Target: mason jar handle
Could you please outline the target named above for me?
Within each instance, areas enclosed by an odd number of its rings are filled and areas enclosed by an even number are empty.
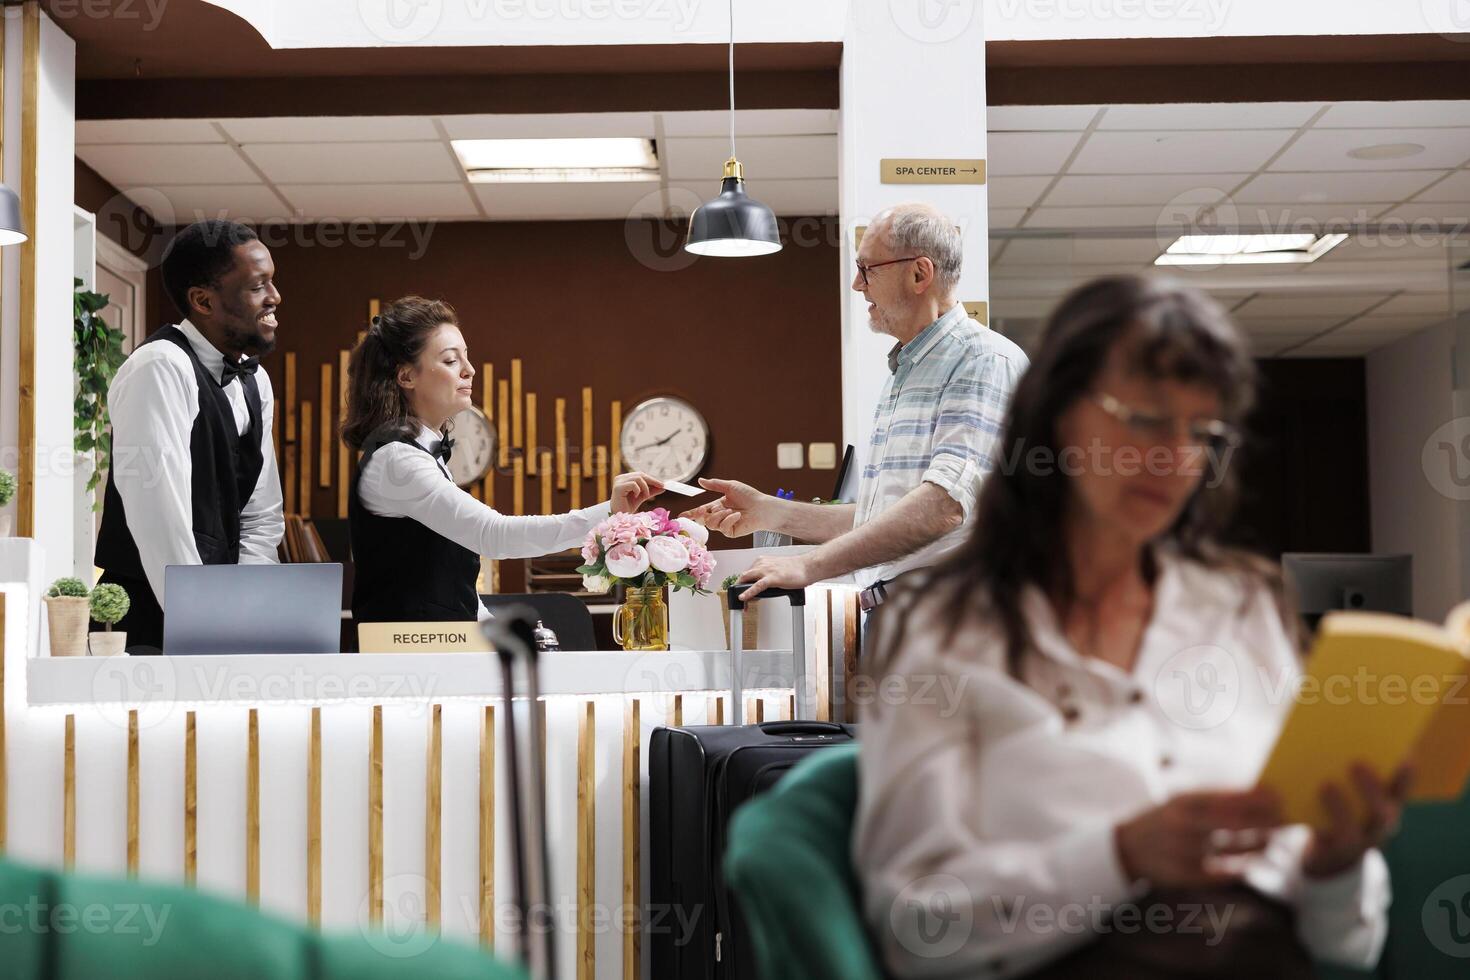
[[[620,603],[616,606],[613,614],[612,627],[614,641],[621,647],[624,641],[621,631],[621,623],[622,613],[625,604]]]

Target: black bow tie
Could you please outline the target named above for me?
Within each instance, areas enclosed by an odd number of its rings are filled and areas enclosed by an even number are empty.
[[[252,376],[257,372],[259,365],[259,357],[249,357],[235,364],[225,359],[220,382],[221,387],[227,386],[234,377],[241,377]]]
[[[445,437],[431,452],[439,459],[447,464],[451,458],[454,442],[453,438]]]

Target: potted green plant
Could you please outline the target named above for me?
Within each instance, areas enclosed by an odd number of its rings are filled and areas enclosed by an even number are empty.
[[[89,635],[91,656],[115,656],[123,653],[126,646],[126,631],[113,632],[112,626],[126,615],[130,607],[130,597],[122,586],[110,583],[96,585],[89,598],[91,618],[105,625],[105,631],[92,631]]]
[[[50,642],[51,656],[85,656],[90,612],[87,587],[78,579],[70,577],[62,577],[53,582],[45,598]]]
[[[0,469],[0,507],[7,506],[14,498],[17,488],[16,478],[13,472],[6,469]],[[11,534],[12,520],[12,514],[0,515],[0,537],[7,537]]]
[[[757,648],[759,604],[751,603],[744,606],[742,622],[742,649],[748,651]],[[728,643],[730,636],[730,612],[728,604],[728,590],[739,581],[740,573],[732,573],[723,580],[719,590],[716,594],[719,600],[724,626],[724,632]]]
[[[113,377],[125,358],[123,331],[107,324],[101,315],[109,301],[109,296],[84,288],[82,279],[74,279],[74,370],[76,378],[76,392],[74,402],[75,450],[92,464],[86,491],[90,493],[98,486],[110,464],[112,435],[107,407],[107,397]],[[94,504],[94,509],[100,509],[100,501]]]

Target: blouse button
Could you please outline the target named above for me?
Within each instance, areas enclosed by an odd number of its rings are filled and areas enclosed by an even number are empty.
[[[1079,709],[1072,705],[1065,705],[1062,710],[1062,714],[1065,721],[1069,723],[1074,723],[1080,719],[1081,713]]]
[[[1057,696],[1064,699],[1070,697],[1072,690],[1069,684],[1060,684],[1057,689]]]
[[[1135,689],[1129,693],[1128,702],[1135,705],[1142,703],[1144,696],[1141,690]]]
[[[1169,755],[1165,754],[1160,757],[1159,764],[1161,768],[1170,768],[1173,764],[1173,758]]]

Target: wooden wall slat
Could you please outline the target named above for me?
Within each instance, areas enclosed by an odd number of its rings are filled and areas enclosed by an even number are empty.
[[[68,713],[65,717],[63,773],[63,866],[70,870],[75,864],[76,834],[76,795],[75,716]]]
[[[246,899],[252,904],[259,904],[260,864],[260,758],[258,709],[251,708],[248,714],[245,831],[245,859]],[[309,428],[309,419],[305,422]]]
[[[494,394],[494,367],[493,362],[483,362],[481,372],[482,391],[481,398],[482,402],[481,409],[487,420],[493,422],[495,418],[493,402]]]
[[[511,420],[512,430],[512,447],[522,449],[525,445],[523,438],[522,364],[520,358],[512,358],[511,363],[511,386],[510,395],[512,416]]]
[[[673,727],[681,727],[683,724],[683,695],[676,693],[673,697],[672,707]]]
[[[855,723],[857,719],[856,707],[852,697],[854,679],[857,674],[861,648],[861,625],[858,598],[855,593],[843,593],[844,610],[844,629],[843,687],[842,720],[848,723]]]
[[[498,466],[503,469],[510,466],[509,393],[509,386],[507,381],[503,379],[498,382],[498,415],[497,424]]]
[[[724,699],[720,696],[711,696],[708,700],[708,724],[717,725],[724,725]]]
[[[298,446],[295,442],[288,442],[285,448],[284,454],[282,482],[284,494],[284,513],[289,514],[298,513],[297,503],[298,497],[297,462]]]
[[[285,375],[285,411],[286,425],[285,438],[287,442],[295,442],[297,438],[297,360],[295,352],[287,351],[285,355],[284,371]]]
[[[332,386],[333,368],[329,362],[321,365],[320,402],[320,417],[318,483],[323,489],[331,486],[331,453],[333,440],[331,423],[333,390]]]
[[[606,446],[598,445],[595,449],[596,483],[597,501],[603,501],[609,499],[608,458],[608,451]]]
[[[622,840],[623,860],[622,905],[624,918],[620,924],[623,931],[623,978],[641,977],[641,852],[641,775],[640,771],[641,735],[640,701],[635,698],[626,706],[623,739],[623,831]]]
[[[299,458],[300,472],[300,484],[298,504],[300,516],[310,519],[313,490],[312,478],[313,462],[313,403],[308,399],[300,405],[301,419],[301,434]]]
[[[306,849],[307,859],[306,890],[308,920],[314,925],[320,925],[321,919],[322,884],[322,834],[321,815],[322,793],[322,744],[321,707],[313,707],[311,711],[308,753]]]
[[[590,386],[582,388],[582,445],[581,460],[584,470],[584,475],[590,476],[592,464],[592,448],[594,439],[593,418],[593,390]]]
[[[581,464],[573,462],[570,467],[570,509],[575,510],[580,509],[582,505],[582,479]]]
[[[546,515],[554,514],[553,500],[552,453],[543,450],[540,454],[541,466],[541,514]]]
[[[597,931],[595,927],[596,880],[595,761],[596,736],[595,725],[595,702],[587,701],[579,718],[578,746],[577,817],[578,936],[577,971],[578,980],[596,980],[595,940]]]
[[[815,611],[813,650],[816,662],[814,671],[809,671],[808,675],[813,686],[814,702],[813,708],[815,720],[822,721],[831,721],[831,673],[833,664],[834,640],[832,632],[832,604],[835,594],[830,590],[820,590],[817,594],[818,600]]]
[[[185,721],[184,776],[184,873],[186,883],[191,885],[195,883],[197,875],[197,760],[196,715],[195,711],[187,711]]]
[[[140,796],[140,754],[138,712],[134,709],[128,712],[127,745],[126,850],[127,868],[130,874],[136,875],[139,865],[139,851],[140,829],[139,818]]]
[[[368,796],[368,867],[369,889],[369,921],[375,924],[381,923],[383,918],[383,718],[381,705],[375,705],[372,712]]]
[[[440,920],[442,864],[442,705],[434,704],[431,709],[426,766],[425,841],[425,909],[426,923],[437,930]]]
[[[537,394],[528,392],[524,395],[525,413],[525,444],[528,475],[538,476],[538,466],[541,455],[537,431]]]
[[[486,947],[493,948],[495,943],[495,723],[495,706],[484,706],[480,745],[479,822],[479,938]]]
[[[565,398],[557,398],[554,403],[555,419],[556,484],[558,491],[567,489],[568,473],[568,466],[566,412],[567,403]]]
[[[518,455],[512,460],[512,494],[513,508],[512,513],[517,516],[524,515],[524,458]]]

